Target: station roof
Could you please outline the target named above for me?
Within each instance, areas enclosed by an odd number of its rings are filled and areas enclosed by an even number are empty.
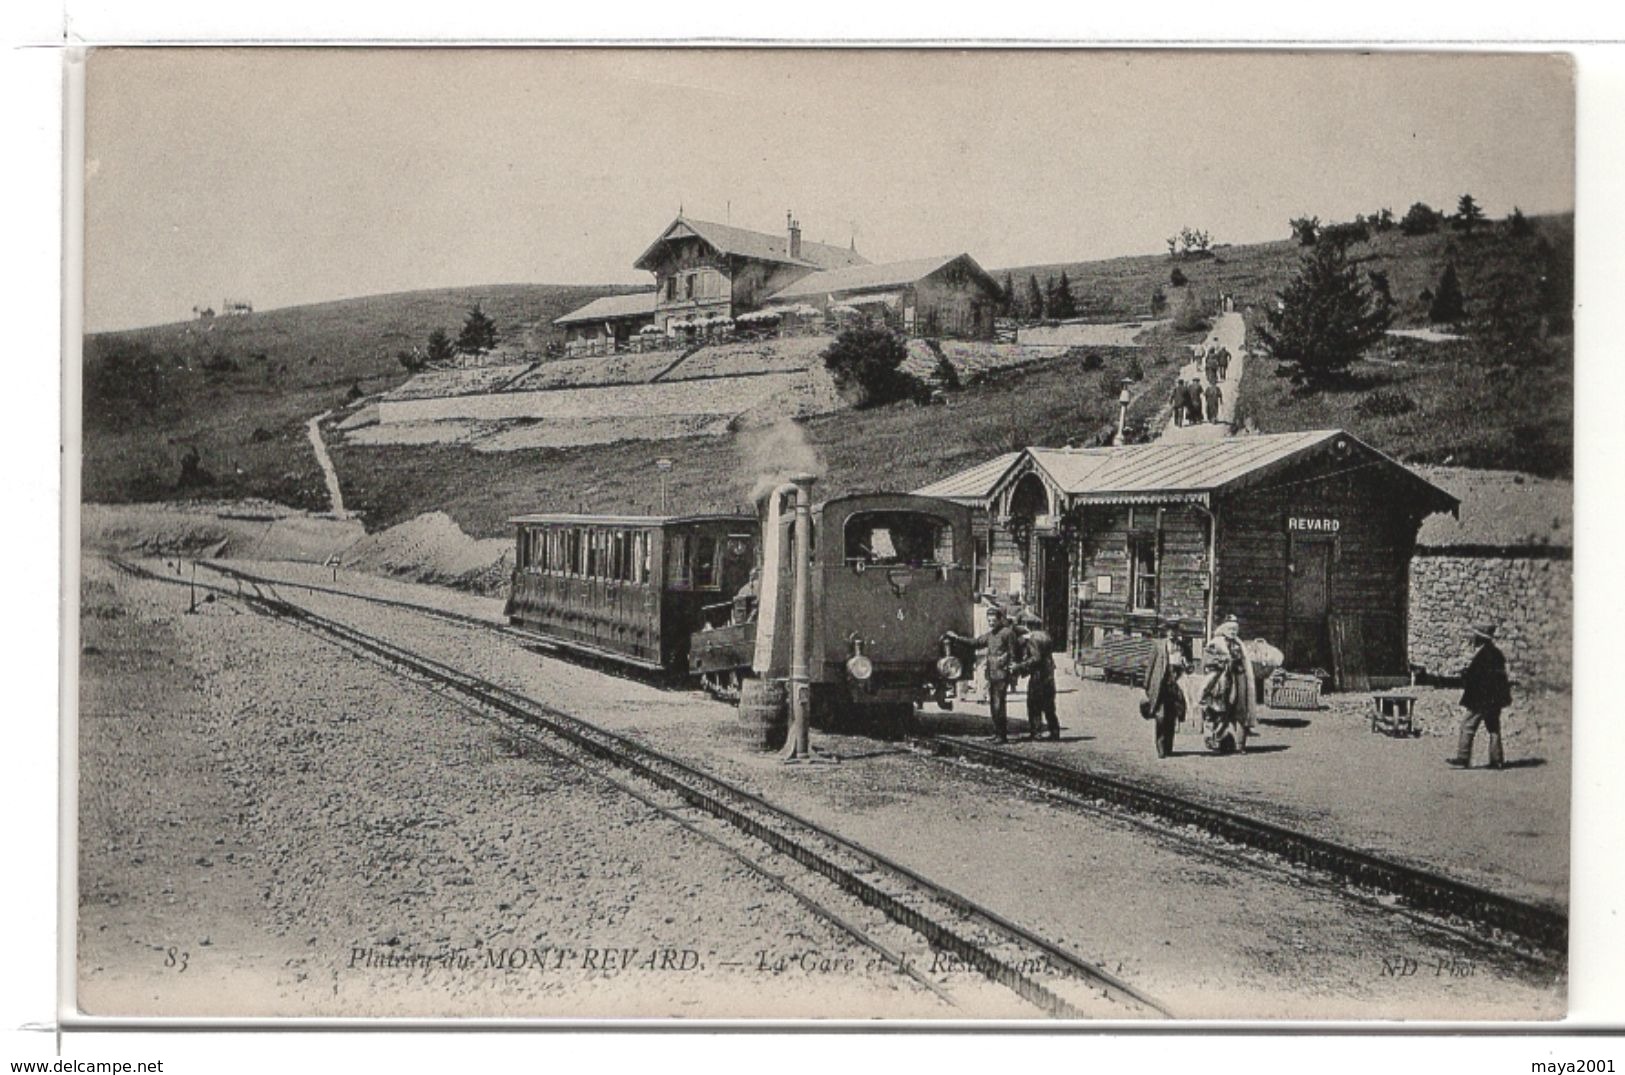
[[[559,325],[587,322],[605,321],[641,317],[653,317],[656,301],[656,292],[649,291],[601,297],[576,310],[555,319],[552,324]]]
[[[916,495],[936,497],[973,505],[978,505],[987,499],[998,482],[1023,453],[1009,452],[978,465],[954,474],[916,490]]]
[[[1177,501],[1207,502],[1213,496],[1258,484],[1286,466],[1324,453],[1347,461],[1346,472],[1379,466],[1390,472],[1403,491],[1422,502],[1429,512],[1456,511],[1459,499],[1341,429],[1302,432],[1232,437],[1210,442],[1163,443],[1082,449],[1031,447],[1000,467],[1001,457],[927,487],[964,490],[958,495],[988,501],[1010,480],[1029,469],[1040,471],[1050,484],[1075,504],[1150,503]],[[1031,460],[1031,468],[1018,466],[1022,459]]]

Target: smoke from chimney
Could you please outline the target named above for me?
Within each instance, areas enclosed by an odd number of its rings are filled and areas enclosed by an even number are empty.
[[[738,438],[743,470],[753,478],[749,496],[752,502],[758,502],[793,475],[807,472],[821,478],[826,469],[821,457],[800,426],[789,418],[780,418],[769,426],[744,432]]]

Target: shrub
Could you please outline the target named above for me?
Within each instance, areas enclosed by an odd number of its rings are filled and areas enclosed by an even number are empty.
[[[1369,393],[1354,408],[1357,414],[1365,418],[1394,417],[1409,413],[1416,409],[1416,403],[1409,395],[1397,390],[1380,390]]]
[[[1177,330],[1183,332],[1196,331],[1206,327],[1208,323],[1197,297],[1195,288],[1187,289],[1179,310],[1174,319],[1173,326]]]
[[[1368,241],[1370,237],[1369,229],[1364,222],[1329,224],[1320,233],[1320,241],[1346,246],[1358,242]]]
[[[1302,246],[1311,246],[1315,244],[1319,234],[1320,222],[1318,216],[1296,218],[1289,221],[1292,237]]]
[[[860,325],[842,331],[823,353],[823,359],[840,391],[856,396],[855,405],[861,408],[876,406],[907,399],[920,400],[928,398],[928,389],[916,378],[899,369],[908,355],[906,339],[884,327]]]
[[[1421,201],[1412,205],[1401,220],[1399,226],[1403,234],[1410,236],[1428,234],[1438,231],[1443,219],[1443,215]]]
[[[1178,288],[1184,287],[1188,281],[1187,277],[1180,268],[1176,266],[1172,270],[1169,278],[1171,286]]]

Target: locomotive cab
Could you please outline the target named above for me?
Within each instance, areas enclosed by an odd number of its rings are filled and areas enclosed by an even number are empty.
[[[831,499],[815,510],[812,561],[812,642],[809,675],[820,710],[841,709],[868,722],[910,713],[916,703],[933,698],[946,705],[952,683],[968,675],[968,663],[945,652],[941,639],[946,631],[968,632],[972,611],[971,524],[969,509],[945,500],[897,494],[862,494]]]

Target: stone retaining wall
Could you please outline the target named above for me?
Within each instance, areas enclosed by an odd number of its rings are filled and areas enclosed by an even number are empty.
[[[1516,683],[1568,687],[1572,673],[1573,589],[1571,559],[1506,555],[1436,555],[1421,552],[1412,559],[1409,612],[1409,660],[1434,675],[1456,675],[1470,658],[1468,627],[1477,622],[1492,622],[1498,625],[1497,639],[1508,660],[1510,675]]]

